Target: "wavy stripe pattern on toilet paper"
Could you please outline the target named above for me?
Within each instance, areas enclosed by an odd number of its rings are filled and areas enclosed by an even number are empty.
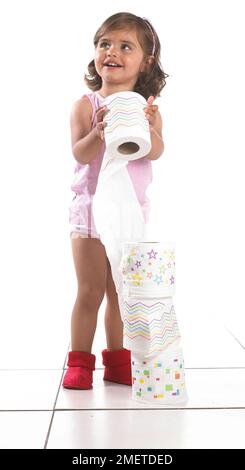
[[[180,339],[180,335],[173,304],[171,298],[167,298],[165,299],[145,299],[140,301],[136,301],[132,299],[124,299],[124,317],[123,321],[124,325],[124,347],[138,353],[148,357],[165,350],[171,345],[178,346]]]
[[[107,154],[107,158],[115,159],[120,158],[127,159],[127,161],[138,159],[148,154],[151,148],[151,140],[148,120],[146,118],[144,110],[147,104],[143,96],[135,92],[118,92],[109,96],[103,101],[103,105],[106,105],[109,111],[104,118],[106,125],[104,132]]]

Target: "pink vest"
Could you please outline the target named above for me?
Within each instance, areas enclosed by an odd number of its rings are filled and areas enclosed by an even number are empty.
[[[84,195],[83,202],[86,206],[86,210],[90,209],[92,212],[92,200],[95,193],[99,174],[105,150],[105,145],[103,145],[101,152],[88,164],[83,164],[77,163],[75,170],[75,176],[71,188],[77,195]],[[145,220],[146,222],[148,220],[149,206],[149,201],[145,194],[148,186],[152,180],[152,165],[150,160],[144,157],[140,159],[128,162],[127,169],[131,178],[137,197],[142,209]],[[96,126],[96,111],[103,101],[103,97],[100,96],[98,92],[93,92],[85,95],[90,101],[93,110],[91,123],[93,128]]]

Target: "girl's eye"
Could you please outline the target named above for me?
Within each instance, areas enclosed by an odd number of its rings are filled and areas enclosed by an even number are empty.
[[[100,43],[99,46],[101,48],[105,48],[105,49],[111,46],[110,45],[108,42],[104,41]],[[121,48],[125,50],[129,50],[131,49],[129,45],[127,44],[122,44]]]
[[[104,41],[105,42],[101,42],[100,45],[101,48],[106,48],[106,46],[109,46],[109,43],[108,43]]]
[[[130,47],[126,44],[124,44],[123,43],[122,48],[128,48],[130,51]]]

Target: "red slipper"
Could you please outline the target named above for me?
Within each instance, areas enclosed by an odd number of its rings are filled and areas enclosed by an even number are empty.
[[[102,351],[103,365],[105,365],[104,374],[104,380],[126,385],[132,385],[131,360],[131,351],[124,349],[109,351],[106,349]]]
[[[92,374],[95,369],[95,355],[87,352],[75,351],[69,352],[68,364],[68,368],[65,374],[63,381],[63,387],[71,389],[91,389],[93,380]]]

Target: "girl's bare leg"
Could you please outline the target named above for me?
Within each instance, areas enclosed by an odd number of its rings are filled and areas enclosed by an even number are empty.
[[[71,347],[72,351],[82,351],[91,353],[92,345],[97,323],[97,314],[105,293],[107,274],[107,259],[105,249],[100,240],[93,238],[75,238],[71,240],[73,257],[77,278],[78,285],[77,296],[72,314],[71,325]]]
[[[123,324],[121,318],[118,301],[118,297],[116,291],[114,282],[112,276],[110,264],[107,258],[107,268],[106,291],[107,303],[104,322],[105,322],[105,328],[107,344],[107,350],[117,350],[123,348]]]

